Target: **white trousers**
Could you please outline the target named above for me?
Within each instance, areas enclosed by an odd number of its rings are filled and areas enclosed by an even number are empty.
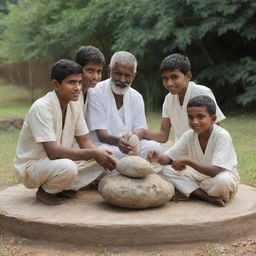
[[[236,194],[238,188],[239,180],[240,182],[239,176],[237,173],[229,171],[223,171],[214,177],[210,177],[199,173],[191,168],[188,168],[184,171],[176,171],[169,165],[163,167],[158,173],[161,177],[170,182],[181,192],[186,196],[189,197],[192,192],[199,188],[200,188],[204,191],[209,195],[214,197],[218,197],[222,199],[227,202],[230,199]]]
[[[148,151],[149,151],[153,149],[159,151],[161,150],[161,147],[159,143],[151,140],[146,140],[142,139],[144,140],[140,140],[140,152],[138,156],[139,156],[145,159],[147,158]],[[128,155],[123,153],[122,153],[117,146],[112,145],[103,143],[99,144],[97,142],[97,145],[98,147],[110,150],[118,159],[120,159],[126,156]]]
[[[49,158],[46,158],[35,161],[31,161],[29,165],[26,168],[23,177],[21,177],[21,182],[28,188],[38,188],[41,186],[47,193],[55,194],[64,190],[72,189],[73,190],[77,190],[89,184],[97,178],[102,174],[104,170],[97,162],[93,160],[87,161],[73,161],[69,159],[62,159],[50,160]]]

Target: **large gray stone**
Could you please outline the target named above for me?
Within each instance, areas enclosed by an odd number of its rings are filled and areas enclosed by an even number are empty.
[[[134,178],[141,178],[153,173],[154,173],[153,166],[146,160],[138,156],[127,156],[118,161],[116,168],[120,173],[126,176]]]
[[[151,174],[143,178],[132,178],[121,175],[117,173],[113,173],[106,176],[102,178],[99,184],[99,190],[101,194],[105,200],[112,204],[120,207],[133,208],[146,208],[160,206],[166,203],[173,197],[174,193],[174,187],[169,183],[156,174]]]

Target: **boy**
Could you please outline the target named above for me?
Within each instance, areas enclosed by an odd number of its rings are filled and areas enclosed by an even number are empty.
[[[239,181],[239,176],[237,170],[237,160],[235,151],[232,144],[232,140],[228,132],[221,127],[214,124],[216,120],[216,106],[214,102],[209,96],[202,95],[192,98],[187,105],[187,112],[189,125],[192,130],[185,132],[183,136],[177,141],[175,145],[163,154],[155,151],[149,152],[148,159],[150,162],[155,161],[166,166],[162,168],[159,175],[171,182],[177,189],[188,197],[191,195],[202,199],[218,206],[224,206],[227,201],[235,195]]]
[[[185,131],[189,130],[186,107],[189,100],[194,97],[200,95],[207,95],[211,97],[214,101],[216,105],[216,113],[217,117],[216,122],[218,123],[225,118],[225,117],[219,108],[217,104],[214,96],[211,90],[204,86],[195,84],[194,82],[190,81],[192,77],[191,66],[188,58],[187,57],[177,53],[175,53],[165,58],[162,62],[160,67],[160,71],[162,75],[163,83],[164,87],[170,92],[165,98],[163,105],[162,114],[162,118],[161,127],[159,132],[150,131],[144,129],[142,133],[145,139],[154,140],[164,143],[168,140],[169,135],[171,127],[172,127],[174,134],[175,140],[181,137]]]
[[[51,83],[54,91],[48,93],[43,97],[39,99],[32,105],[24,122],[20,135],[16,155],[14,159],[14,167],[19,180],[28,188],[38,188],[36,195],[37,199],[42,202],[48,204],[60,204],[61,202],[58,196],[64,196],[70,198],[74,197],[78,189],[90,183],[94,180],[103,172],[103,168],[111,170],[115,169],[115,161],[111,156],[109,151],[97,148],[87,137],[88,130],[84,119],[82,110],[78,100],[81,88],[82,80],[82,67],[78,64],[69,60],[61,59],[52,66],[51,75]],[[80,149],[71,148],[75,137]],[[77,162],[79,160],[92,160]]]
[[[104,60],[104,56],[101,51],[97,48],[93,46],[82,46],[77,52],[75,57],[75,61],[80,65],[81,65],[83,69],[82,86],[82,90],[79,97],[79,101],[83,109],[84,113],[86,112],[87,104],[87,93],[89,88],[94,88],[99,81],[100,83],[102,76],[102,72],[104,64],[105,58]]]

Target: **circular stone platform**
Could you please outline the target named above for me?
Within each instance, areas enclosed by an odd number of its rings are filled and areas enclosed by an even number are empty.
[[[97,246],[127,246],[150,245],[219,241],[225,241],[248,236],[256,233],[256,188],[247,185],[241,184],[237,196],[223,208],[209,204],[205,202],[196,200],[175,202],[171,201],[162,207],[143,210],[132,210],[114,207],[105,202],[99,193],[91,190],[85,191],[81,191],[76,199],[68,200],[63,200],[63,204],[55,206],[44,205],[36,200],[35,195],[36,190],[30,190],[25,188],[21,185],[17,185],[4,188],[0,191],[0,230],[5,230],[24,237],[40,239],[44,239],[48,241],[56,241],[67,242],[75,244]]]

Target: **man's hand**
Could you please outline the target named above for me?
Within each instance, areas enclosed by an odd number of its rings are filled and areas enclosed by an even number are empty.
[[[128,141],[126,137],[122,138],[124,137],[120,138],[118,145],[118,147],[120,150],[122,152],[126,154],[128,154],[129,151],[133,151],[135,149],[133,145],[129,142]]]
[[[172,166],[175,170],[179,171],[183,171],[186,167],[187,163],[187,159],[186,158],[182,158],[180,159],[174,160],[172,164]]]
[[[117,160],[113,155],[112,157],[112,152],[108,150],[104,149],[96,148],[98,149],[93,149],[94,151],[93,157],[97,163],[101,165],[105,170],[111,170],[115,169],[117,161]]]
[[[150,150],[147,155],[147,159],[150,163],[154,162],[158,162],[160,158],[160,152],[159,152],[155,150]]]

